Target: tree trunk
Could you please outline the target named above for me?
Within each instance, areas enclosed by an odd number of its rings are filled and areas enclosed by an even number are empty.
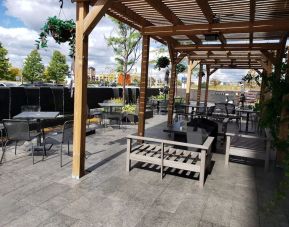
[[[126,103],[126,98],[125,100],[126,96],[126,89],[125,91],[126,87],[126,81],[127,73],[127,69],[128,55],[127,57],[126,55],[124,64],[123,69],[124,69],[123,72],[123,105],[127,104]]]

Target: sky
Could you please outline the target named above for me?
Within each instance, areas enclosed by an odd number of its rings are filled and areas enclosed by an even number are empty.
[[[35,40],[37,40],[41,28],[49,16],[59,16],[62,20],[75,19],[75,2],[74,4],[69,0],[64,0],[64,5],[62,10],[60,11],[59,3],[58,0],[0,0],[0,41],[8,51],[8,56],[13,66],[21,68],[26,57],[35,47]],[[112,49],[107,46],[105,39],[108,36],[113,33],[113,24],[109,18],[104,16],[89,37],[89,59],[88,64],[96,69],[96,74],[110,72],[115,66],[114,55]],[[39,50],[44,65],[47,66],[54,50],[58,50],[67,56],[67,60],[70,65],[69,50],[69,46],[66,44],[57,45],[52,38],[49,38],[48,43],[48,48]],[[231,82],[236,82],[240,81],[242,77],[246,75],[247,70],[229,69],[220,69],[212,75],[212,78],[216,78],[222,81]],[[151,64],[149,72],[152,76],[163,78],[164,76],[164,72],[154,70]],[[152,42],[150,58],[154,58],[154,50],[157,46],[156,42]],[[140,73],[140,61],[134,71]]]

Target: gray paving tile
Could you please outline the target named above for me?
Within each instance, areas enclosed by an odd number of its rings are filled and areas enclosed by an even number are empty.
[[[224,168],[224,154],[213,154],[214,165],[212,171],[207,177],[204,188],[200,189],[197,180],[190,177],[172,175],[168,171],[164,178],[160,179],[159,169],[134,167],[130,173],[125,172],[126,155],[124,151],[126,147],[124,136],[136,132],[136,126],[129,126],[125,129],[117,130],[108,129],[100,130],[94,135],[86,138],[86,149],[89,154],[86,160],[86,167],[92,171],[78,181],[71,179],[71,163],[60,169],[59,162],[59,148],[55,147],[44,161],[32,166],[31,156],[25,151],[27,145],[20,145],[16,157],[11,151],[4,164],[0,166],[0,226],[117,226],[174,226],[207,226],[211,227],[246,226],[263,227],[288,226],[289,208],[288,200],[282,204],[269,216],[264,215],[260,210],[269,201],[280,178],[280,174],[276,169],[264,174],[263,167],[254,167],[231,162],[229,168]],[[152,120],[147,121],[146,135],[165,138],[168,136],[161,131],[165,125],[166,116],[157,116]],[[72,157],[64,156],[65,161],[70,161]]]
[[[37,226],[46,227],[66,227],[73,225],[75,222],[76,224],[77,219],[58,213],[53,216],[47,219]]]
[[[229,226],[231,217],[232,207],[232,200],[218,197],[216,197],[212,195],[208,198],[202,217],[202,221],[206,221],[217,225],[225,226]]]
[[[49,210],[42,209],[38,207],[36,207],[31,210],[25,213],[25,214],[18,217],[13,221],[7,224],[7,226],[20,227],[28,227],[26,226],[32,227],[37,226],[42,222],[48,218],[54,215],[54,213],[47,211]]]

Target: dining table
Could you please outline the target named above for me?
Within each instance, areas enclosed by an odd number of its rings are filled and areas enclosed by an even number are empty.
[[[39,124],[40,127],[36,130],[39,132],[40,132],[42,128],[41,125],[41,120],[49,120],[57,118],[57,116],[61,113],[54,111],[42,111],[34,112],[24,111],[14,116],[13,119],[19,119],[32,120],[36,120]],[[38,146],[41,146],[41,140],[42,139],[38,138],[37,143]],[[43,139],[45,138],[44,131],[43,129],[42,133]]]

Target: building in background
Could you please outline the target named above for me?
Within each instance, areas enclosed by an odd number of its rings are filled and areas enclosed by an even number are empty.
[[[88,69],[88,80],[91,81],[95,81],[96,79],[96,72],[95,68],[90,66]]]

